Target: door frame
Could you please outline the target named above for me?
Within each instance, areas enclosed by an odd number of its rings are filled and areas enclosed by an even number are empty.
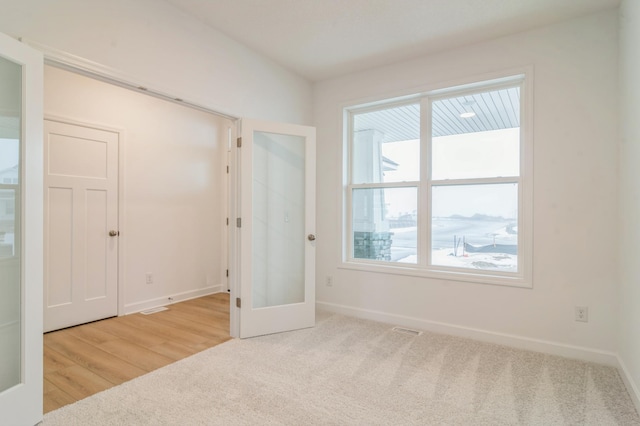
[[[60,116],[53,114],[44,114],[44,120],[91,128],[103,131],[118,133],[118,198],[117,214],[118,230],[120,234],[117,238],[118,253],[117,258],[117,316],[125,315],[125,309],[124,286],[126,251],[126,240],[127,236],[125,218],[125,184],[124,180],[125,176],[125,161],[124,150],[127,143],[124,143],[125,133],[124,129],[97,123],[83,121],[67,117]],[[46,217],[46,206],[43,205],[45,217]]]
[[[230,171],[228,176],[229,182],[228,210],[229,214],[227,231],[228,235],[228,251],[227,267],[229,271],[229,282],[228,280],[230,298],[229,302],[230,312],[230,336],[237,339],[240,335],[240,310],[236,306],[235,302],[236,298],[240,297],[240,285],[238,268],[240,256],[240,230],[235,223],[236,218],[240,216],[240,207],[239,184],[240,168],[238,152],[237,140],[241,132],[241,120],[236,120],[235,125],[231,129],[231,143],[229,155],[229,165]]]
[[[44,64],[48,65],[131,90],[135,92],[162,99],[166,101],[212,114],[229,120],[233,123],[230,129],[231,141],[231,147],[228,164],[230,168],[228,189],[233,191],[235,183],[233,172],[235,165],[235,142],[238,132],[237,123],[240,119],[230,112],[206,106],[183,96],[177,96],[148,82],[103,65],[63,51],[33,40],[23,39],[24,43],[40,52],[44,58]],[[126,315],[125,296],[125,284],[126,248],[127,232],[124,212],[125,208],[124,167],[124,155],[126,144],[125,134],[119,129],[111,129],[121,132],[119,155],[119,227],[121,231],[121,236],[119,241],[118,276],[119,289],[118,294],[118,315]],[[227,260],[227,267],[229,271],[228,283],[229,293],[233,296],[235,289],[234,277],[230,268],[235,257],[229,250]],[[235,214],[233,192],[228,196],[225,200],[228,204],[229,219]],[[230,301],[230,335],[235,338],[233,332],[235,323],[233,306]],[[229,226],[227,230],[227,248],[232,240],[233,234]],[[74,120],[66,118],[56,117],[62,120],[73,124]],[[98,125],[105,128],[111,127]]]

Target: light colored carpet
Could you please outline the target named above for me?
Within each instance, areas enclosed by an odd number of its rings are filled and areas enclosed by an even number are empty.
[[[244,340],[233,340],[45,415],[45,425],[351,425],[640,425],[640,419],[615,368],[426,332],[418,337],[393,332],[390,325],[319,312],[316,328]]]

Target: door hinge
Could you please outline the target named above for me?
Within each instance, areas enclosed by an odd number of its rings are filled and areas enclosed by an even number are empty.
[[[229,167],[227,164],[226,169],[226,173],[229,174]]]
[[[237,308],[241,308],[241,300],[240,298],[236,298],[236,306]]]
[[[228,227],[229,223],[229,218],[226,218],[226,224]]]
[[[226,273],[226,277],[229,277],[229,271],[227,268]]]
[[[242,137],[238,137],[237,140],[237,146],[238,148],[242,147]]]
[[[237,218],[236,222],[236,226],[239,228],[241,228],[242,222],[241,223],[241,218]]]

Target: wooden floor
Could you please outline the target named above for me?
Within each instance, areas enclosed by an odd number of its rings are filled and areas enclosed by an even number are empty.
[[[44,413],[48,412],[112,387],[196,353],[229,340],[229,294],[219,293],[167,306],[169,310],[148,315],[136,314],[108,319],[44,334]]]

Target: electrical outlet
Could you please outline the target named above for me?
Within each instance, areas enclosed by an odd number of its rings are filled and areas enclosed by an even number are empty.
[[[326,286],[331,287],[333,286],[333,280],[332,276],[328,275],[327,277],[326,275],[326,281],[325,279]]]
[[[151,273],[146,273],[146,284],[153,284],[153,274]]]
[[[576,306],[575,309],[575,321],[584,322],[588,322],[588,307],[580,306]]]

